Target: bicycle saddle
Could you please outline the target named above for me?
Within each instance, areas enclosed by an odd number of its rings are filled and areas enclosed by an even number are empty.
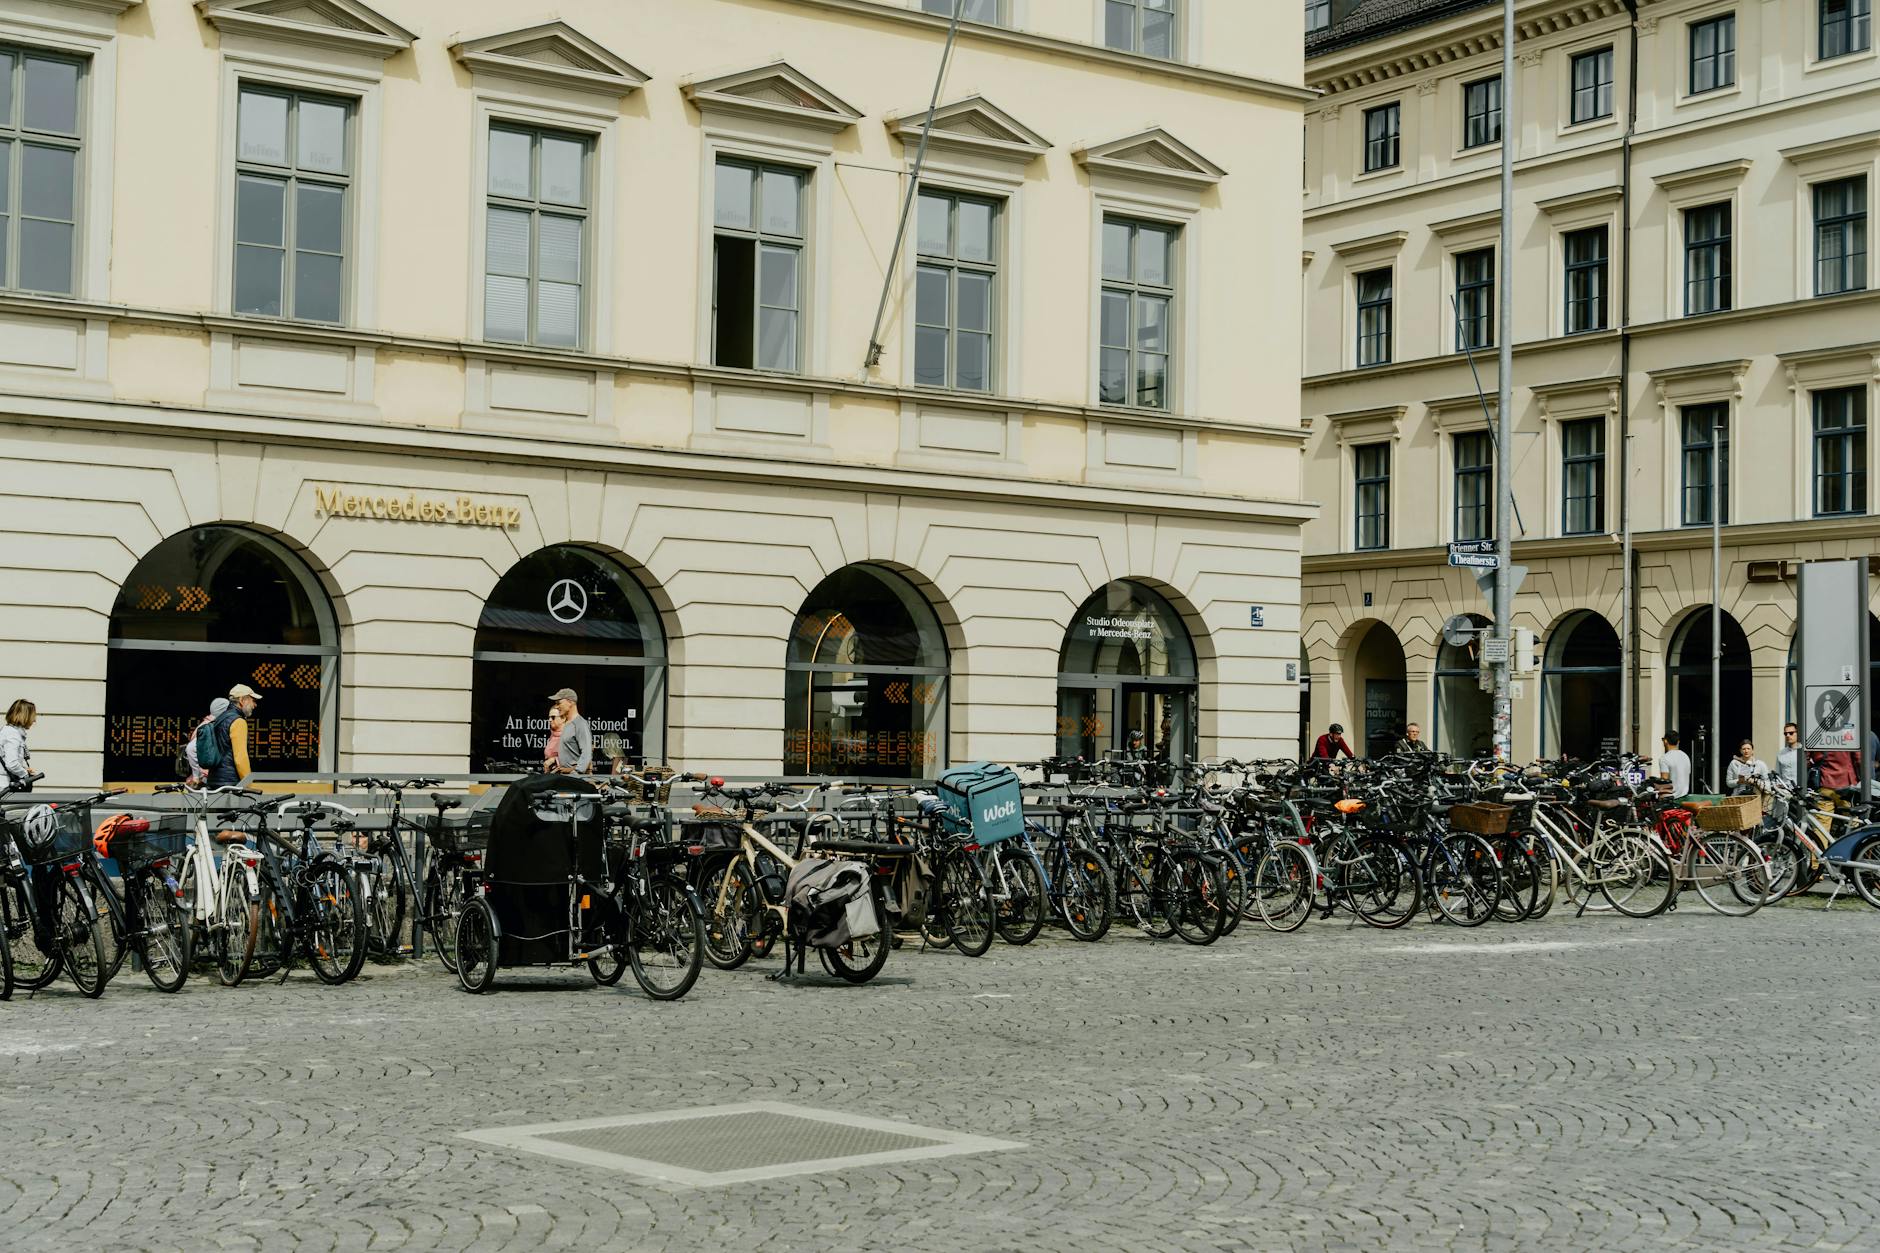
[[[434,805],[440,813],[459,808],[462,802],[458,799],[441,797],[433,792],[431,799]]]
[[[1589,807],[1604,810],[1614,810],[1629,807],[1632,802],[1622,798],[1590,798],[1586,803]]]
[[[721,807],[703,804],[694,804],[691,811],[700,817],[717,818],[733,818],[732,812]]]

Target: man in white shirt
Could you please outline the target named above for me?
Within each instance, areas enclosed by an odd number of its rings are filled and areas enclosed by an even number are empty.
[[[1792,785],[1800,786],[1803,782],[1801,753],[1799,743],[1799,730],[1796,723],[1790,722],[1783,725],[1783,746],[1778,755],[1778,773]]]
[[[1663,750],[1655,766],[1658,779],[1669,783],[1668,794],[1673,799],[1682,798],[1691,792],[1692,765],[1689,756],[1679,748],[1680,738],[1678,731],[1668,729],[1661,741]]]

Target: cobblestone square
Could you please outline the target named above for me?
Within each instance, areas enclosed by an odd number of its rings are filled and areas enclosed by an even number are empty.
[[[6,1151],[0,1171],[0,1248],[27,1249],[1154,1249],[1875,1248],[1874,947],[1880,918],[1858,906],[1786,905],[1742,921],[1709,916],[1693,903],[1655,921],[1566,917],[1468,932],[1419,922],[1390,934],[1317,921],[1291,937],[1246,928],[1205,950],[1119,932],[1091,947],[1055,937],[974,960],[904,947],[874,986],[767,982],[775,961],[704,975],[688,999],[668,1006],[572,977],[508,973],[489,997],[465,996],[437,966],[370,966],[355,985],[327,989],[305,974],[228,991],[203,977],[165,998],[127,969],[95,1003],[62,986],[0,1007]],[[463,1139],[476,1129],[763,1101],[1023,1143],[1025,1148],[686,1190]]]

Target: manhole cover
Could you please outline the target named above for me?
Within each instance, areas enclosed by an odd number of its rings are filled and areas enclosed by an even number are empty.
[[[1017,1143],[855,1115],[768,1102],[751,1103],[471,1131],[462,1135],[476,1141],[686,1186],[714,1186],[801,1174],[1025,1147]]]

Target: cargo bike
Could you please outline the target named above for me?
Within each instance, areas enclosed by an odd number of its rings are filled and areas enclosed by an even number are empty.
[[[464,876],[465,895],[454,924],[454,957],[459,984],[468,992],[488,992],[501,968],[586,966],[596,983],[612,987],[630,966],[640,987],[652,999],[675,1000],[691,989],[702,965],[703,929],[696,897],[684,879],[685,847],[668,839],[665,818],[658,808],[637,814],[625,795],[570,775],[532,776],[508,787],[494,809],[481,868]]]

